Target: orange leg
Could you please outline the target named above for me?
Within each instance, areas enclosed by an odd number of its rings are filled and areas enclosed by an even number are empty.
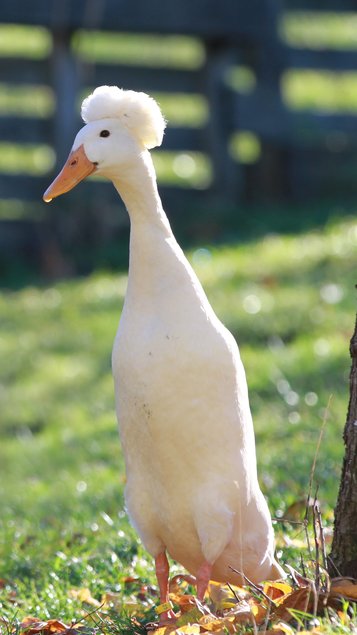
[[[197,597],[199,601],[203,602],[205,593],[210,579],[212,569],[212,565],[205,561],[199,568],[197,572],[196,578],[197,588]]]
[[[161,605],[170,604],[169,599],[169,566],[167,558],[165,552],[161,552],[155,559],[155,565],[156,575],[158,583],[159,588],[160,598]],[[175,618],[174,612],[169,608],[160,613],[160,623],[164,623],[164,622]]]

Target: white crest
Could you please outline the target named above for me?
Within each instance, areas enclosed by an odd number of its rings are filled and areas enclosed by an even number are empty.
[[[143,146],[149,149],[161,144],[166,124],[165,120],[158,105],[155,100],[145,93],[121,89],[116,86],[100,86],[90,95],[83,101],[81,109],[82,118],[85,123],[106,118],[117,118],[121,120],[123,124],[137,139]]]

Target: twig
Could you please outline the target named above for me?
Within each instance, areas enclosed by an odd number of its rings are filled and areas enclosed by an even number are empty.
[[[272,517],[272,521],[280,522],[284,522],[292,524],[304,525],[304,520],[300,521],[296,520],[292,520],[288,518],[280,517]]]
[[[316,467],[317,459],[323,436],[327,421],[327,415],[329,411],[333,395],[330,395],[328,401],[327,406],[325,410],[323,420],[321,425],[320,432],[317,444],[313,461],[310,473],[310,475],[306,505],[305,516],[305,520],[307,520],[308,516],[309,503],[311,496],[312,486]]]
[[[339,577],[343,577],[342,574],[329,554],[327,557],[327,561],[333,566],[338,576]]]
[[[268,609],[270,613],[270,608],[272,604],[271,598],[265,594],[263,590],[253,583],[245,574],[241,572],[229,565],[229,568],[235,573],[239,575],[244,578],[244,579],[256,592],[261,594],[268,602]],[[256,621],[253,614],[251,612],[250,617],[252,623],[254,635],[258,635],[258,631]],[[228,584],[229,588],[232,587]],[[235,593],[233,594],[237,597]]]
[[[320,547],[318,538],[317,533],[316,513],[317,507],[317,498],[318,486],[316,489],[314,502],[313,507],[313,528],[315,547],[315,584],[317,592],[319,592],[320,586]]]
[[[318,455],[327,421],[327,417],[332,399],[333,395],[331,394],[329,397],[326,409],[325,410],[323,420],[321,426],[314,457],[310,473],[307,498],[306,497],[305,518],[304,516],[306,538],[307,540],[308,550],[311,558],[311,547],[309,538],[307,528],[309,513],[309,506],[311,498],[312,486],[316,468],[317,460]]]
[[[241,601],[234,588],[230,583],[227,583],[227,585],[230,590],[239,604],[240,600]]]
[[[300,554],[300,561],[302,572],[303,577],[306,578],[307,578],[307,575],[305,567],[305,563],[304,563],[302,554]]]
[[[86,613],[81,619],[71,623],[71,628],[73,628],[79,625],[89,617],[91,617],[100,610],[104,606],[105,602],[104,602],[91,611]]]
[[[315,584],[312,579],[310,585],[310,591],[312,592],[313,596],[313,617],[316,618],[317,614],[319,593],[316,588]],[[308,609],[308,605],[310,597],[308,597],[307,600],[305,608],[305,613]]]
[[[268,605],[267,610],[264,621],[264,624],[263,629],[264,627],[263,635],[265,635],[265,634],[267,630],[269,619],[270,619],[272,602],[271,601]]]
[[[322,521],[321,511],[319,505],[317,505],[316,513],[317,515],[317,520],[319,529],[322,559],[322,563],[325,570],[327,571],[328,565],[326,550],[326,548],[325,537],[323,528]]]
[[[259,587],[252,582],[243,572],[241,572],[229,565],[229,567],[231,570],[239,575],[244,578],[248,585],[252,587],[255,591],[266,599],[270,605],[274,603],[273,602],[271,598]]]
[[[312,559],[312,552],[309,534],[308,531],[308,503],[307,501],[306,510],[304,521],[304,529],[307,546],[308,551],[310,559]]]

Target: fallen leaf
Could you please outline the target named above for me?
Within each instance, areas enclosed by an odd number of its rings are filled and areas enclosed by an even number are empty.
[[[87,588],[81,588],[79,589],[71,589],[69,592],[70,597],[79,601],[80,602],[84,603],[97,608],[102,604],[94,598],[91,594],[90,590]]]
[[[122,607],[123,603],[123,598],[121,594],[113,592],[107,592],[102,595],[102,596],[101,600],[104,605],[105,606],[116,609],[120,609]]]
[[[176,629],[174,632],[178,635],[199,635],[200,633],[200,627],[199,625],[194,623],[195,624],[188,624]]]
[[[343,586],[356,585],[357,587],[357,580],[351,577],[337,577],[332,579],[331,580],[331,587],[338,586]]]
[[[294,630],[291,626],[287,624],[282,622],[277,622],[279,623],[273,624],[271,631],[275,635],[282,633],[285,635],[294,635],[295,631]]]
[[[257,624],[259,624],[265,620],[267,614],[268,608],[261,603],[254,599],[249,600],[249,601],[251,612]],[[270,612],[270,608],[269,606],[269,610]]]
[[[238,601],[247,598],[251,593],[241,587],[230,586],[212,581],[210,581],[208,587],[208,594],[215,611],[234,607]]]
[[[293,592],[293,588],[289,584],[282,582],[271,582],[269,581],[264,583],[263,590],[264,592],[270,599],[274,601]]]
[[[189,585],[196,585],[196,580],[194,576],[187,574],[179,574],[170,579],[169,584],[169,592],[176,594],[182,594],[183,592],[181,587],[185,588]]]
[[[177,626],[185,625],[185,624],[198,622],[203,615],[211,614],[208,608],[203,606],[195,596],[189,595],[183,595],[178,599],[178,604],[181,614],[177,619]]]
[[[332,585],[330,590],[329,595],[334,596],[338,595],[350,600],[357,600],[357,584],[351,584]]]
[[[291,520],[296,522],[301,521],[302,525],[306,514],[306,509],[307,503],[306,499],[300,499],[291,504],[286,510],[282,519],[282,521],[289,521]],[[314,499],[310,497],[308,504],[308,510],[314,508],[316,504],[319,505],[319,502]]]
[[[58,620],[54,619],[51,619],[47,621],[47,626],[46,631],[50,633],[56,633],[70,630],[70,627],[66,625]]]
[[[288,569],[291,576],[292,576],[293,580],[297,586],[302,588],[305,587],[310,587],[311,585],[311,580],[303,576],[291,566],[288,564],[283,565]]]
[[[221,617],[215,617],[205,616],[200,619],[200,624],[204,629],[204,631],[215,633],[219,632],[223,630],[227,633],[232,633],[236,632],[235,624],[237,623],[236,615],[229,615]]]
[[[170,626],[161,626],[153,630],[149,629],[147,629],[148,633],[150,633],[150,635],[170,635],[170,633],[174,632],[176,627],[174,625]]]
[[[58,633],[66,631],[69,632],[71,631],[71,627],[55,619],[49,620],[47,622],[41,621],[31,616],[28,616],[21,622],[20,627],[21,631],[25,631],[27,635],[33,635],[37,633],[42,633],[45,635],[49,635],[54,633]]]
[[[311,588],[305,588],[301,588],[294,591],[290,594],[284,597],[282,602],[276,608],[274,612],[275,617],[277,617],[281,620],[287,622],[291,621],[292,617],[291,609],[297,610],[299,611],[308,612],[309,603],[313,598]]]

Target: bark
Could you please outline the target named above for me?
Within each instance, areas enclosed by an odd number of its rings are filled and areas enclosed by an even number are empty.
[[[337,503],[335,510],[335,516],[334,533],[331,552],[330,573],[334,577],[339,574],[345,576],[351,576],[357,579],[357,318],[356,320],[355,330],[350,343],[350,352],[352,359],[352,365],[350,375],[350,399],[344,433],[345,454],[343,462],[341,479]]]

